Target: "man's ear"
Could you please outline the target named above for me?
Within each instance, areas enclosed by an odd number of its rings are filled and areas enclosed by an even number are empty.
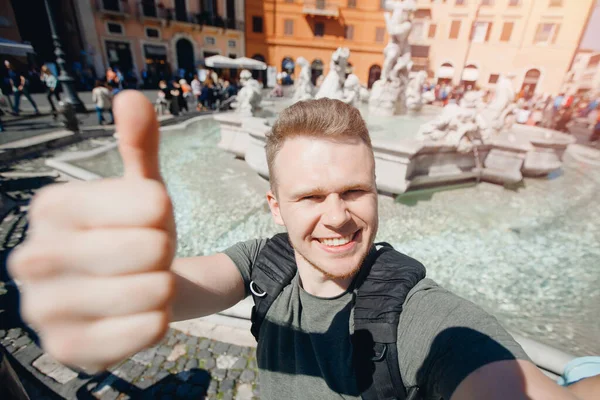
[[[269,206],[274,222],[279,225],[284,226],[285,226],[284,222],[281,216],[280,210],[279,203],[275,196],[275,195],[272,190],[269,190],[266,195]]]

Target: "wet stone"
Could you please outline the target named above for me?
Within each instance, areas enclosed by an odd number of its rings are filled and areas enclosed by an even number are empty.
[[[212,376],[214,379],[221,380],[225,378],[227,371],[228,370],[217,368],[212,371]]]
[[[244,382],[249,383],[254,381],[256,376],[254,372],[250,370],[244,370],[241,375],[240,377],[240,381]]]

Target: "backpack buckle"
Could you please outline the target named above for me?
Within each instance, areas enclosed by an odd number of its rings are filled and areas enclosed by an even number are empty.
[[[264,297],[267,293],[264,291],[260,292],[261,290],[255,283],[254,281],[251,281],[249,285],[250,290],[252,293],[254,295],[260,298]]]
[[[376,349],[375,351],[375,355],[373,356],[371,360],[377,362],[381,361],[385,358],[387,351],[387,344],[383,344],[383,349],[378,353]]]

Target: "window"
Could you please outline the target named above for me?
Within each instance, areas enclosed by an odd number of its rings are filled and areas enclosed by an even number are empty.
[[[435,38],[437,28],[437,24],[430,24],[429,27],[428,34],[428,38]]]
[[[562,7],[563,3],[563,1],[561,0],[550,0],[549,5],[551,7]]]
[[[160,32],[158,29],[154,28],[146,28],[146,35],[148,38],[152,38],[157,39],[155,38],[160,38]]]
[[[386,6],[387,0],[380,0],[380,9],[386,9]]]
[[[314,28],[314,35],[317,37],[323,37],[325,32],[325,24],[322,22],[316,22]]]
[[[210,36],[206,36],[208,37],[205,37],[204,41],[206,45],[213,46],[216,44],[216,40],[215,37]]]
[[[457,39],[459,35],[460,32],[461,22],[460,20],[454,20],[453,22],[452,20],[449,37],[451,39]]]
[[[348,0],[347,5],[348,8],[356,8],[356,0]]]
[[[124,30],[123,25],[122,25],[118,23],[108,22],[107,25],[107,31],[111,34],[119,35],[123,35],[124,34]]]
[[[253,32],[256,33],[263,33],[263,19],[262,17],[254,16],[252,18],[252,22]]]
[[[491,31],[492,23],[490,22],[484,22],[478,21],[473,24],[472,28],[471,37],[472,42],[477,43],[481,43],[489,41]]]
[[[345,38],[349,40],[353,40],[354,32],[354,26],[352,25],[346,25],[345,28]]]
[[[232,59],[236,59],[237,58],[237,54],[229,53],[228,57]]]
[[[235,48],[237,47],[237,43],[236,40],[228,40],[228,47],[231,48]]]
[[[481,0],[481,5],[484,6],[493,6],[494,4],[494,0]]]
[[[511,37],[514,26],[514,22],[504,22],[500,39],[501,42],[509,42]]]
[[[385,33],[385,28],[381,27],[377,27],[376,30],[376,36],[375,40],[380,43],[384,41]]]
[[[587,65],[588,68],[598,66],[600,63],[600,54],[598,54],[591,57],[590,57],[589,61]]]
[[[284,22],[284,35],[290,36],[294,34],[294,21],[290,19],[285,19]]]
[[[489,83],[491,84],[496,84],[499,78],[499,74],[491,74],[489,78]]]
[[[456,1],[455,5],[460,6],[466,5],[465,4],[465,0],[456,0]]]
[[[557,38],[560,25],[552,23],[539,23],[534,39],[534,43],[538,44],[542,44],[555,43]]]
[[[512,7],[517,6],[521,5],[520,4],[520,0],[509,0],[509,4],[508,5]]]
[[[422,22],[413,22],[412,30],[410,36],[410,40],[415,42],[422,41],[424,38],[424,23]]]

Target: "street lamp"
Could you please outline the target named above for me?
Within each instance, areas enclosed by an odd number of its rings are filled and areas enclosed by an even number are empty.
[[[48,16],[53,42],[55,48],[56,62],[58,67],[59,73],[58,79],[64,92],[64,100],[60,102],[60,111],[64,118],[65,127],[69,130],[74,131],[79,131],[79,123],[76,116],[76,112],[85,113],[86,109],[83,103],[79,98],[74,87],[74,80],[69,74],[66,67],[65,56],[56,28],[52,11],[50,4],[50,0],[44,0]]]

